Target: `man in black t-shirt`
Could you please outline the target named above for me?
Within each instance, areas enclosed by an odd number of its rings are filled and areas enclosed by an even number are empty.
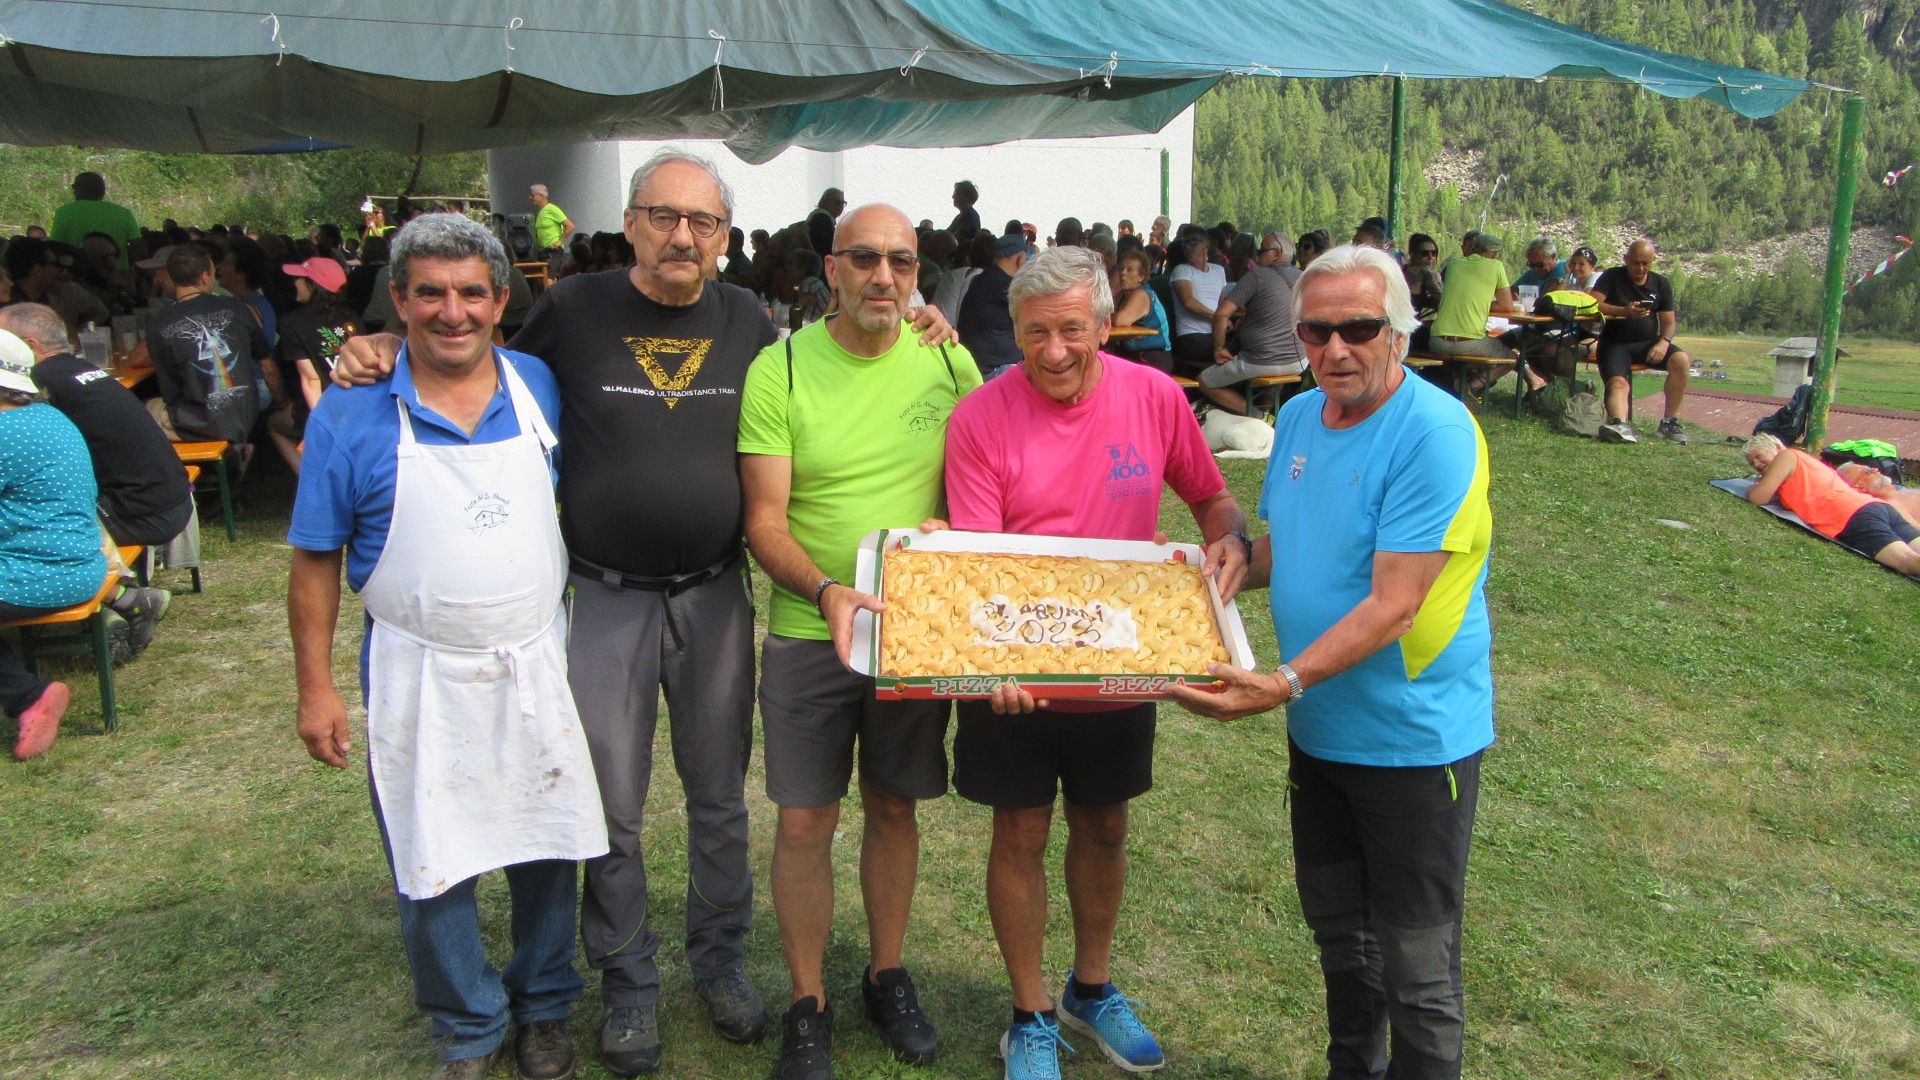
[[[562,406],[559,490],[563,533],[572,559],[569,682],[586,731],[607,817],[610,853],[587,863],[581,923],[588,961],[603,974],[602,1061],[619,1076],[657,1069],[662,1055],[654,1016],[659,989],[641,838],[660,695],[666,695],[675,765],[685,787],[689,862],[686,955],[695,983],[722,1037],[743,1043],[760,1037],[768,1020],[762,999],[745,975],[743,942],[753,905],[744,792],[754,688],[753,613],[745,572],[743,513],[736,454],[740,393],[750,361],[778,336],[752,293],[711,278],[727,245],[732,199],[712,165],[693,155],[664,150],[634,172],[623,229],[637,256],[632,268],[563,278],[541,296],[512,346],[546,362],[560,386]],[[398,341],[384,335],[349,340],[338,357],[336,382],[389,372]]]
[[[961,342],[973,356],[984,378],[991,378],[1006,367],[1020,363],[1024,357],[1015,336],[1008,304],[1008,291],[1014,274],[1022,267],[1033,251],[1023,234],[1010,234],[998,238],[993,264],[983,269],[968,288],[955,321]]]
[[[61,317],[49,307],[25,302],[0,310],[0,328],[13,332],[33,348],[37,361],[32,376],[54,406],[72,421],[87,441],[97,486],[99,514],[116,544],[149,546],[169,543],[185,528],[194,508],[185,468],[166,437],[135,396],[109,374],[70,353]]]
[[[1678,420],[1688,383],[1691,358],[1673,342],[1677,317],[1669,279],[1651,270],[1657,253],[1651,241],[1639,240],[1628,246],[1625,265],[1606,270],[1587,293],[1595,298],[1605,319],[1595,354],[1605,386],[1606,421],[1596,437],[1601,441],[1637,443],[1636,435],[1627,420],[1631,388],[1631,369],[1636,364],[1666,369],[1665,410],[1657,434],[1682,445],[1689,441]]]
[[[146,336],[161,394],[147,408],[173,441],[226,441],[237,446],[246,443],[260,409],[255,366],[273,353],[251,308],[241,301],[213,294],[213,262],[198,245],[184,244],[170,248],[166,269],[175,289],[175,302],[147,325]]]

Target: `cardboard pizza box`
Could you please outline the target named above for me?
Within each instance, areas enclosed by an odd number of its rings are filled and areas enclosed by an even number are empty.
[[[1163,562],[1178,559],[1200,566],[1203,553],[1199,545],[1038,536],[946,530],[929,534],[913,529],[877,530],[864,537],[858,550],[854,588],[885,600],[881,569],[883,551],[905,547],[925,551],[1090,557],[1098,560]],[[1169,684],[1210,686],[1219,682],[1209,672],[1201,671],[1171,675],[1099,675],[1079,673],[1011,672],[963,676],[876,676],[876,695],[882,699],[985,698],[1002,682],[1014,681],[1038,698],[1069,698],[1132,701],[1163,700]],[[1204,580],[1216,621],[1222,632],[1231,665],[1252,670],[1255,663],[1236,604],[1223,603],[1210,575]],[[855,670],[873,677],[880,669],[880,622],[885,616],[862,610],[856,613],[853,629],[852,656]]]

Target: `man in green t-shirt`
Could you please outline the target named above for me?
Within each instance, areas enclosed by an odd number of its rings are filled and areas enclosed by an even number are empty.
[[[123,206],[105,200],[106,185],[102,174],[90,171],[77,174],[70,186],[75,200],[58,208],[54,214],[50,235],[51,240],[80,248],[89,233],[100,232],[113,239],[122,250],[116,265],[125,270],[129,265],[127,254],[129,246],[140,241],[140,232],[132,212]],[[145,257],[144,247],[138,256]]]
[[[541,256],[564,252],[566,239],[575,231],[575,225],[561,208],[551,202],[547,185],[535,184],[530,187],[530,197],[536,209],[533,222],[536,245]]]
[[[912,528],[942,512],[946,424],[955,403],[981,383],[975,360],[960,346],[925,348],[901,325],[917,276],[916,236],[909,218],[890,206],[857,209],[839,223],[826,265],[839,312],[765,349],[749,369],[743,393],[738,444],[748,543],[774,583],[770,624],[762,655],[760,694],[768,796],[780,808],[771,888],[793,983],[778,1076],[783,1080],[831,1080],[831,1017],[822,970],[834,903],[831,846],[857,753],[865,824],[860,871],[870,934],[870,964],[861,982],[864,1013],[877,1023],[897,1060],[929,1062],[939,1047],[901,958],[918,857],[916,801],[945,794],[948,773],[944,742],[949,710],[945,701],[878,701],[872,680],[847,668],[855,610],[883,610],[879,601],[842,583],[852,578],[858,541],[875,528]]]
[[[1438,356],[1472,358],[1464,362],[1479,364],[1489,360],[1511,361],[1519,357],[1506,336],[1488,337],[1486,324],[1489,314],[1519,312],[1505,267],[1500,261],[1501,238],[1490,233],[1478,233],[1468,243],[1473,252],[1451,262],[1446,268],[1440,305],[1430,333],[1428,350]],[[1477,395],[1509,369],[1509,364],[1488,364],[1487,370],[1468,383],[1468,390]],[[1531,371],[1527,373],[1530,389],[1537,389],[1546,383]]]

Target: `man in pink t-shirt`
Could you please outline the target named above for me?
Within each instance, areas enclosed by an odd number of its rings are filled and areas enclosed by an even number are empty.
[[[1225,598],[1237,591],[1250,557],[1245,515],[1228,490],[1180,389],[1162,372],[1102,353],[1114,304],[1102,261],[1083,247],[1054,247],[1034,258],[1017,273],[1008,292],[1023,362],[959,402],[949,419],[945,486],[954,529],[1132,540],[1155,540],[1163,482],[1189,505],[1207,542],[1206,560]],[[989,701],[960,701],[954,753],[954,790],[994,809],[987,902],[1012,986],[1014,1021],[1001,1043],[1010,1076],[1056,1076],[1060,1023],[1092,1037],[1106,1055],[1130,1071],[1156,1070],[1165,1062],[1160,1048],[1110,981],[1110,952],[1125,883],[1128,801],[1152,788],[1153,703],[1049,703],[1004,684]],[[1065,871],[1075,930],[1075,961],[1055,1011],[1041,972],[1048,891],[1043,860],[1057,791],[1063,793],[1069,836]]]

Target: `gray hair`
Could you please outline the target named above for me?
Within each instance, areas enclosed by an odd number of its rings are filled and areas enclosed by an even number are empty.
[[[1114,303],[1105,263],[1096,252],[1077,246],[1061,246],[1048,249],[1029,259],[1015,275],[1008,289],[1009,311],[1017,323],[1021,304],[1028,300],[1052,296],[1078,288],[1086,288],[1096,322],[1105,322],[1113,313]]]
[[[668,164],[682,164],[698,168],[710,176],[719,190],[727,219],[732,220],[734,208],[734,198],[730,187],[720,175],[716,167],[709,159],[694,153],[674,148],[666,148],[657,152],[634,171],[630,179],[627,206],[632,206],[639,191],[657,170]]]
[[[33,338],[44,348],[72,349],[65,321],[53,308],[38,303],[20,302],[0,310],[0,329],[6,329],[22,339]]]
[[[1530,257],[1537,254],[1544,254],[1551,258],[1557,259],[1559,254],[1556,240],[1549,237],[1541,236],[1530,242],[1526,249],[1526,255]]]
[[[496,296],[508,287],[510,264],[501,242],[485,227],[460,213],[444,212],[416,216],[396,234],[390,250],[391,284],[402,296],[407,294],[410,263],[415,257],[458,261],[478,256],[488,263],[490,284]]]
[[[1770,450],[1777,455],[1786,449],[1785,444],[1773,434],[1763,432],[1752,435],[1743,445],[1743,455],[1750,455],[1759,450]]]
[[[1399,351],[1404,358],[1409,336],[1420,324],[1400,265],[1381,249],[1351,244],[1332,248],[1320,255],[1305,268],[1293,286],[1293,320],[1298,322],[1308,286],[1319,277],[1342,276],[1371,272],[1378,275],[1384,287],[1383,312],[1392,328],[1401,336]]]
[[[550,194],[547,185],[537,183],[530,186],[530,193],[545,196]]]

